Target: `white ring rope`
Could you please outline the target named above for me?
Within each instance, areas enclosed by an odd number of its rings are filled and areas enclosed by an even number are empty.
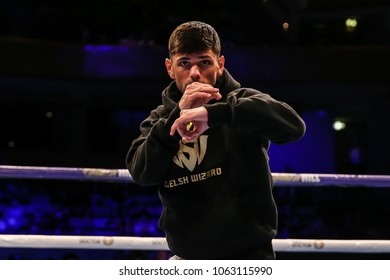
[[[0,235],[0,248],[23,248],[78,249],[98,249],[121,250],[169,250],[165,238],[161,237],[136,237],[114,236],[80,236],[38,235]],[[273,239],[273,245],[276,252],[329,252],[344,253],[348,252],[353,253],[390,253],[390,240],[335,240],[325,239],[321,240],[313,239]]]
[[[52,179],[71,180],[94,181],[117,182],[129,183],[133,182],[132,178],[127,169],[112,169],[90,168],[45,167],[0,165],[0,178],[31,179]],[[358,175],[336,174],[309,174],[287,173],[272,173],[275,186],[330,186],[351,187],[355,186],[362,187],[390,187],[390,175]]]
[[[54,248],[93,249],[144,250],[169,250],[165,238],[159,237],[136,237],[114,236],[78,236],[70,235],[66,236],[56,235],[22,235],[0,234],[0,248]],[[72,168],[62,167],[45,167],[0,165],[0,178],[29,179],[48,179],[94,181],[117,182],[129,183],[133,182],[132,178],[127,169]],[[273,244],[275,251],[284,252],[337,252],[368,253],[390,253],[390,240],[335,240],[325,239],[321,240],[311,239],[274,239]],[[353,186],[372,187],[390,187],[390,175],[357,175],[335,174],[308,174],[286,173],[272,173],[275,186],[332,186],[349,187]]]

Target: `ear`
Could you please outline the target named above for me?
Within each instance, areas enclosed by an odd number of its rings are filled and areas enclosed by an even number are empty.
[[[218,63],[219,68],[218,71],[218,76],[221,76],[224,70],[225,59],[224,56],[220,56],[218,60],[219,60]]]
[[[175,78],[174,71],[173,73],[172,67],[172,63],[170,59],[166,58],[165,60],[165,64],[167,71],[168,74],[173,81]]]

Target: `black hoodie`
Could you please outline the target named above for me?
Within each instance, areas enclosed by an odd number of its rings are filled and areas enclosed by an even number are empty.
[[[222,99],[205,105],[208,112],[208,129],[193,143],[183,144],[177,132],[173,137],[169,135],[170,128],[180,112],[178,103],[182,95],[173,81],[162,93],[162,104],[152,111],[149,117],[140,124],[141,135],[133,141],[127,156],[126,163],[134,182],[143,185],[158,185],[163,208],[159,225],[166,234],[168,244],[173,253],[185,259],[218,259],[235,258],[244,252],[249,252],[258,248],[271,248],[269,255],[273,255],[271,242],[275,236],[277,227],[277,211],[272,192],[273,185],[271,173],[269,169],[267,152],[270,141],[280,144],[298,140],[305,134],[305,123],[290,106],[254,89],[241,87],[225,69],[215,86],[220,89]]]

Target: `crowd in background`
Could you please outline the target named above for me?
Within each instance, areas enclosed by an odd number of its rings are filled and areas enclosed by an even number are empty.
[[[163,236],[158,227],[158,223],[161,207],[156,189],[148,187],[141,187],[134,184],[46,180],[1,180],[0,185],[0,234],[36,234],[61,235],[126,236],[157,237]],[[387,239],[390,233],[390,227],[385,222],[390,194],[386,188],[362,187],[336,187],[275,187],[274,191],[279,211],[279,229],[277,238],[310,239]],[[1,248],[0,259],[166,259],[170,252],[162,251],[60,249],[31,249]],[[302,254],[295,255],[280,253],[278,258],[301,258]],[[364,254],[353,257],[368,257]],[[321,254],[314,257],[325,257]]]

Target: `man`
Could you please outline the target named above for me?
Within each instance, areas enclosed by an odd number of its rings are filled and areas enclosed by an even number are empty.
[[[210,25],[196,21],[180,24],[170,36],[168,48],[170,56],[165,62],[166,70],[173,81],[162,93],[162,104],[152,111],[149,116],[140,124],[141,135],[133,141],[126,159],[127,166],[135,183],[142,185],[158,185],[163,208],[159,224],[160,228],[165,232],[169,247],[177,258],[190,259],[275,259],[271,240],[275,237],[277,226],[277,211],[272,192],[273,184],[268,162],[267,150],[270,142],[284,143],[300,139],[305,133],[305,123],[290,106],[254,89],[241,87],[233,78],[224,67],[225,59],[221,54],[221,46],[218,34]]]

